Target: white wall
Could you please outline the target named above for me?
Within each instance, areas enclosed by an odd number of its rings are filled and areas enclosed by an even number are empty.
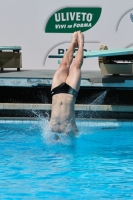
[[[125,47],[129,47],[133,45],[132,32],[133,34],[133,23],[130,18],[130,14],[133,13],[133,5],[131,0],[94,0],[81,0],[83,1],[75,0],[72,1],[70,0],[65,1],[61,0],[19,0],[0,0],[0,46],[22,46],[22,53],[23,69],[56,69],[58,66],[58,59],[50,59],[46,56],[51,53],[57,53],[57,48],[67,48],[71,39],[71,33],[45,33],[45,26],[50,16],[60,9],[68,7],[102,7],[102,12],[99,20],[94,27],[84,32],[85,38],[85,49],[90,50],[94,50],[99,48],[100,44],[104,43],[111,49]],[[97,57],[92,59],[84,59],[83,69],[98,70]]]

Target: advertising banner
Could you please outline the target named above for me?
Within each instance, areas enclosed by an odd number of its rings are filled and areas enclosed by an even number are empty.
[[[98,50],[101,44],[107,45],[109,50],[110,49],[129,48],[133,46],[132,36],[133,28],[133,9],[132,2],[128,0],[126,1],[116,0],[108,1],[102,0],[88,1],[84,0],[80,1],[78,0],[74,1],[68,0],[66,2],[61,0],[51,0],[47,1],[41,0],[37,1],[27,0],[20,1],[14,0],[0,0],[1,5],[0,10],[0,25],[1,29],[0,34],[0,46],[22,46],[22,69],[57,69],[61,61],[59,58],[50,58],[50,55],[66,53],[71,40],[72,33],[79,30],[83,32],[85,38],[84,51]],[[83,63],[82,70],[99,70],[98,62],[98,58],[85,58]]]

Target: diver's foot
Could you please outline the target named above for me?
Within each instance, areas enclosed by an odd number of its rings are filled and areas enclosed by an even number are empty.
[[[73,44],[75,48],[78,47],[78,33],[76,32],[74,32],[72,36],[71,44]]]
[[[84,45],[84,36],[82,32],[80,31],[76,32],[78,33],[78,47],[83,47]]]

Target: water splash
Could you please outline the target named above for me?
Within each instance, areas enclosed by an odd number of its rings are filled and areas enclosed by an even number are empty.
[[[100,93],[100,95],[98,94],[98,97],[96,93],[95,96],[96,98],[90,103],[92,105],[92,104],[102,104],[107,93],[107,91],[104,91],[104,92]],[[93,97],[94,98],[94,96]],[[96,96],[97,96],[97,97]]]
[[[73,140],[72,136],[65,133],[55,133],[51,131],[50,122],[50,118],[49,113],[45,112],[44,114],[40,113],[42,112],[36,111],[33,110],[34,115],[38,117],[39,121],[39,128],[41,132],[42,141],[43,141],[45,145],[59,145],[57,144],[61,145],[65,145],[68,146],[72,144],[72,140]]]
[[[43,142],[46,144],[51,145],[58,145],[56,144],[65,145],[72,145],[74,137],[65,133],[54,133],[51,131],[50,122],[49,124],[50,118],[49,113],[45,112],[45,114],[40,113],[42,112],[35,111],[33,110],[34,115],[38,117],[40,125],[41,133]],[[100,93],[99,93],[92,96],[91,99],[93,99],[90,104],[102,104],[107,93],[107,91],[105,91]],[[82,136],[81,129],[79,133],[78,134],[78,135],[81,134]],[[80,118],[82,114],[83,114],[81,110],[80,114]]]

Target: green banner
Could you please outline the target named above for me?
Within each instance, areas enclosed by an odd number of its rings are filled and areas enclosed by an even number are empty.
[[[82,32],[86,31],[93,27],[97,22],[99,19],[101,14],[102,8],[98,7],[69,7],[60,10],[54,13],[49,19],[46,25],[45,30],[46,33],[72,33],[79,30]]]

